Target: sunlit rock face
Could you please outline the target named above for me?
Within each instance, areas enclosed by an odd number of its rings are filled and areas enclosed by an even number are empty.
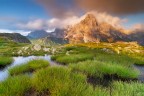
[[[69,40],[70,43],[81,43],[85,42],[83,43],[92,42],[97,42],[97,43],[105,41],[105,42],[109,42],[122,41],[126,39],[127,39],[126,34],[124,33],[119,29],[115,28],[111,25],[105,22],[99,23],[95,17],[94,15],[90,14],[88,14],[84,20],[83,20],[79,23],[67,29],[66,33],[65,38]]]

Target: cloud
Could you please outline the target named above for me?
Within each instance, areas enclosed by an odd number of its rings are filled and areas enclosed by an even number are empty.
[[[53,18],[47,21],[47,26],[48,24],[49,28],[66,28],[68,26],[72,26],[80,22],[83,18],[84,17],[72,16],[74,17],[64,18],[66,19]]]
[[[134,30],[143,30],[144,32],[144,24],[140,23],[133,25],[131,29]]]
[[[90,11],[92,12],[88,12],[86,15],[90,13],[91,14],[95,15],[96,18],[98,22],[103,23],[101,22],[105,22],[109,24],[110,24],[115,27],[122,28],[123,27],[123,23],[128,22],[128,19],[125,18],[123,19],[116,16],[113,16],[105,12],[104,12]]]
[[[37,20],[30,21],[26,23],[21,23],[17,24],[18,27],[22,29],[36,30],[38,30],[43,29],[44,25],[44,21],[40,19],[35,19]]]
[[[77,13],[78,14],[77,10],[78,11],[74,3],[76,3],[72,0],[37,0],[37,2],[45,8],[48,13],[52,13],[48,15],[51,15],[55,17],[63,18],[72,16]]]
[[[122,24],[128,21],[126,20],[128,19],[122,19],[118,17],[114,16],[111,15],[104,12],[105,13],[95,12],[97,11],[93,11],[89,12],[82,16],[73,16],[65,18],[52,18],[47,20],[43,20],[39,19],[34,20],[24,23],[17,24],[18,27],[22,29],[33,30],[38,30],[43,29],[48,30],[52,30],[56,28],[65,28],[69,26],[72,26],[78,23],[85,18],[88,13],[89,15],[89,13],[94,15],[98,21],[98,22],[102,23],[100,22],[106,22],[112,25],[112,26],[121,28],[123,27]]]
[[[112,25],[112,26],[120,28],[123,28],[123,23],[127,22],[128,20],[126,18],[122,19],[118,17],[114,16],[111,15],[104,12],[102,13],[94,11],[90,11],[92,12],[89,12],[84,15],[79,17],[77,16],[75,16],[63,19],[53,18],[49,20],[48,19],[47,25],[48,23],[48,26],[53,28],[56,27],[61,28],[69,26],[72,26],[78,23],[85,18],[87,14],[93,14],[100,23],[105,22]]]
[[[82,12],[88,12],[93,10],[95,11],[102,12],[106,12],[111,14],[122,15],[126,15],[140,13],[144,12],[144,0],[37,0],[39,4],[40,4],[49,12],[47,13],[52,13],[50,14],[56,17],[65,17],[63,18],[75,15]]]
[[[24,36],[26,36],[32,31],[19,30],[14,30],[4,29],[0,29],[0,33],[19,33]]]

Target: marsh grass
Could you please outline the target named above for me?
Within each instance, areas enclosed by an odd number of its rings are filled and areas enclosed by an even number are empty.
[[[99,88],[95,91],[95,89],[91,86],[86,83],[86,76],[82,74],[78,74],[72,73],[70,69],[62,67],[48,67],[50,68],[40,70],[35,73],[32,79],[32,84],[33,86],[37,91],[42,93],[43,92],[46,90],[48,90],[51,96],[107,96],[107,94],[106,90],[101,90],[103,89]]]
[[[23,96],[28,89],[29,91],[30,86],[31,82],[30,84],[30,80],[29,76],[23,75],[18,75],[20,76],[10,77],[6,80],[2,82],[0,82],[0,96]]]
[[[3,58],[1,55],[0,60],[0,67],[5,67],[7,65],[11,64],[13,62],[13,58],[11,57],[7,57],[3,56]]]
[[[134,79],[138,77],[139,73],[139,71],[133,69],[125,66],[114,64],[101,62],[94,60],[94,61],[92,60],[88,60],[90,61],[86,61],[72,64],[68,65],[73,69],[71,70],[76,71],[84,73],[88,75],[89,76],[94,76],[98,77],[103,78],[104,75],[116,75],[120,78],[130,79]]]
[[[80,53],[82,54],[76,54],[68,55],[60,56],[62,55],[54,57],[55,56],[52,57],[54,61],[55,58],[55,61],[60,63],[66,65],[70,63],[74,63],[87,60],[91,60],[95,57],[94,56],[93,54],[84,54]]]
[[[48,61],[39,59],[40,60],[34,60],[30,61],[26,64],[19,65],[9,69],[10,76],[11,75],[16,75],[28,72],[32,72],[38,69],[44,68],[48,66],[49,66],[49,62]]]
[[[119,81],[120,82],[116,81],[118,82],[113,82],[112,85],[112,90],[113,88],[112,92],[112,96],[144,96],[144,84],[143,83],[135,82],[128,82],[130,83]]]

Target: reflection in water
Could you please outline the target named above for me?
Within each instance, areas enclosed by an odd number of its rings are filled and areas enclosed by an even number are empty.
[[[142,66],[134,65],[134,68],[140,71],[140,74],[138,78],[139,81],[144,82],[144,66]]]
[[[18,65],[24,64],[31,60],[42,59],[49,61],[51,65],[56,65],[56,63],[52,61],[51,60],[51,56],[50,55],[46,55],[44,56],[35,56],[21,57],[22,56],[18,57],[13,57],[14,61],[12,64],[1,70],[0,71],[0,81],[2,81],[6,79],[9,75],[8,69]]]

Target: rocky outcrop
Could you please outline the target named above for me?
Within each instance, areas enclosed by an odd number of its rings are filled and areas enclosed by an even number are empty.
[[[22,34],[16,33],[0,33],[0,37],[2,37],[6,38],[15,42],[22,43],[31,43],[26,37],[21,35]]]
[[[84,20],[83,20],[79,23],[74,26],[73,26],[69,28],[68,29],[66,33],[65,38],[69,40],[70,43],[80,43],[85,42],[83,43],[90,42],[110,42],[121,41],[125,40],[129,41],[126,35],[127,34],[122,33],[119,29],[114,28],[113,26],[105,22],[101,23],[99,23],[96,19],[94,15],[90,14],[88,14]]]
[[[65,30],[65,29],[56,28],[55,31],[50,33],[49,37],[62,38],[64,38],[65,32],[64,34]]]

